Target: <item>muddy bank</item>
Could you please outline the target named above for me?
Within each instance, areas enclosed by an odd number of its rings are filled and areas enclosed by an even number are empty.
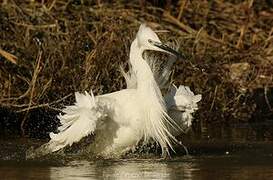
[[[0,16],[0,109],[1,118],[0,125],[1,133],[4,137],[23,134],[28,137],[39,138],[46,138],[49,131],[54,131],[58,123],[55,116],[63,106],[74,102],[73,92],[92,89],[95,94],[109,93],[124,88],[125,82],[118,69],[120,65],[127,67],[126,62],[128,58],[129,46],[140,23],[146,21],[154,30],[165,30],[158,35],[165,41],[176,41],[180,46],[179,50],[187,56],[187,60],[176,63],[173,72],[173,80],[175,84],[189,85],[194,92],[202,94],[203,98],[195,120],[192,133],[198,136],[205,128],[208,133],[213,134],[215,128],[221,126],[229,128],[241,123],[249,125],[253,135],[249,138],[272,140],[272,117],[273,93],[272,89],[273,53],[272,29],[273,25],[273,13],[271,1],[192,1],[183,0],[166,3],[147,1],[118,2],[114,3],[109,1],[100,2],[55,0],[57,1],[1,1]],[[252,124],[258,124],[260,131]],[[214,134],[220,137],[221,133]]]

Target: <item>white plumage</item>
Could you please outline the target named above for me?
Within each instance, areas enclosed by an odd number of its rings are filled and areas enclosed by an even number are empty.
[[[68,145],[72,145],[75,142],[79,141],[84,137],[95,131],[98,119],[104,118],[105,115],[103,111],[97,104],[92,92],[91,91],[91,95],[86,92],[83,94],[76,92],[75,95],[76,103],[72,106],[68,106],[61,111],[65,114],[57,116],[60,120],[61,126],[58,128],[59,132],[58,134],[50,133],[51,143],[48,143],[48,148],[52,150],[53,152],[58,150]]]
[[[179,129],[185,129],[185,126],[189,127],[192,119],[192,114],[197,108],[197,102],[201,100],[201,95],[194,95],[188,87],[180,86],[178,89],[173,85],[163,99],[160,89],[166,86],[170,73],[170,69],[175,60],[172,59],[160,74],[156,65],[156,58],[143,59],[143,53],[146,49],[168,53],[172,52],[162,44],[158,37],[150,28],[145,25],[141,25],[135,39],[131,44],[129,61],[130,69],[127,73],[123,70],[121,71],[125,78],[127,85],[127,89],[107,94],[94,97],[93,93],[88,94],[87,91],[83,94],[75,92],[76,101],[75,105],[69,106],[63,109],[63,113],[58,116],[62,125],[58,128],[59,132],[55,134],[51,132],[50,136],[51,140],[36,150],[37,154],[42,155],[56,151],[79,141],[84,137],[93,133],[95,134],[94,142],[89,145],[88,150],[95,155],[98,155],[106,157],[119,156],[123,153],[133,148],[142,139],[147,143],[151,138],[160,145],[162,150],[162,154],[168,154],[168,148],[172,148],[172,142],[176,140],[174,136],[182,132]],[[28,157],[34,157],[33,154]]]
[[[192,113],[194,113],[198,108],[197,103],[201,100],[202,96],[200,94],[198,95],[194,95],[194,94],[190,89],[188,86],[182,86],[182,85],[178,88],[174,85],[173,84],[168,92],[165,96],[166,108],[168,109],[168,113],[171,118],[175,121],[184,132],[187,132],[192,123],[192,118],[193,120]],[[180,131],[174,129],[172,132],[173,135],[176,136],[180,134],[182,132],[178,132]]]

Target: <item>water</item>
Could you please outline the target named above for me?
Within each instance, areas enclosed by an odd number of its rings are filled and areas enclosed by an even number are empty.
[[[59,164],[40,161],[40,162],[31,161],[33,162],[0,162],[0,171],[1,179],[49,179],[58,180],[63,179],[70,180],[101,179],[241,179],[273,179],[273,160],[272,156],[261,155],[257,156],[217,155],[219,156],[199,156],[177,157],[170,160],[146,159],[133,159],[111,160],[76,160],[68,162],[65,164]]]
[[[183,156],[184,148],[178,148],[177,154],[173,154],[171,159],[161,159],[157,156],[152,154],[147,156],[142,155],[136,156],[129,156],[122,159],[112,160],[92,159],[74,154],[59,156],[51,156],[46,158],[29,161],[24,160],[25,151],[31,146],[36,146],[45,143],[38,140],[22,139],[19,138],[7,139],[0,138],[0,179],[18,179],[29,180],[33,179],[74,180],[97,179],[188,179],[238,179],[242,180],[247,179],[273,179],[273,146],[272,137],[269,137],[265,131],[264,136],[260,136],[261,133],[251,132],[248,126],[237,126],[230,129],[226,128],[213,128],[203,129],[200,135],[197,133],[188,137],[182,137],[184,143],[188,148],[191,156]]]

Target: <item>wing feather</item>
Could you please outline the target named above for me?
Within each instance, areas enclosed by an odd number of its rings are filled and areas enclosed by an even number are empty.
[[[27,158],[31,158],[48,154],[59,150],[67,146],[71,146],[74,143],[78,142],[84,137],[89,135],[93,133],[97,127],[97,122],[107,116],[105,112],[105,108],[100,106],[94,96],[92,92],[90,94],[86,92],[82,93],[76,92],[75,95],[76,101],[74,105],[65,107],[62,111],[63,114],[58,115],[61,125],[58,129],[58,133],[50,132],[50,138],[51,138],[49,142],[43,145],[34,151],[28,152],[27,154]]]

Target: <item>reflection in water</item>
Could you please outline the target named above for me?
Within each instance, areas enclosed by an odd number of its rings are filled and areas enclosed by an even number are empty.
[[[192,179],[192,171],[197,170],[192,167],[192,163],[188,162],[176,161],[169,161],[147,160],[133,160],[113,161],[109,161],[105,160],[94,163],[86,161],[75,161],[71,163],[66,167],[50,167],[50,175],[51,179],[78,179],[93,178],[114,179],[118,180],[131,179],[164,179],[183,178]]]
[[[50,167],[50,175],[51,179],[87,179],[91,178],[114,179],[192,179],[212,179],[221,177],[221,179],[247,179],[255,177],[258,179],[273,179],[273,161],[272,157],[263,157],[253,158],[250,160],[246,157],[219,156],[209,157],[182,158],[166,161],[160,160],[139,160],[103,161],[101,160],[97,162],[79,161],[75,161],[71,163],[66,167]]]
[[[50,173],[51,179],[61,179],[59,178],[71,179],[89,177],[97,178],[100,177],[104,179],[117,179],[115,180],[123,179],[121,180],[128,179],[170,179],[170,174],[171,170],[168,167],[166,163],[162,162],[137,161],[108,161],[110,162],[105,161],[101,161],[96,163],[92,163],[85,161],[80,162],[75,161],[67,167],[54,167],[50,168]]]
[[[131,163],[125,162],[121,162],[123,163],[119,163],[114,166],[110,166],[110,167],[105,169],[102,174],[104,178],[108,178],[115,177],[113,178],[117,180],[130,179],[143,179],[147,178],[152,179],[169,179],[169,169],[168,169],[166,164],[165,163],[161,163],[145,162],[146,163],[138,162]]]
[[[62,166],[56,166],[56,164],[49,164],[45,165],[43,161],[37,162],[26,162],[22,164],[18,164],[17,162],[7,163],[7,161],[0,161],[0,175],[1,179],[48,179],[59,180],[63,179],[68,180],[103,179],[186,179],[254,179],[273,179],[273,157],[269,155],[260,155],[256,156],[252,155],[244,156],[245,155],[235,156],[228,155],[222,156],[205,156],[185,157],[168,160],[155,160],[157,159],[143,160],[139,159],[135,160],[100,160],[94,161],[76,160]]]

